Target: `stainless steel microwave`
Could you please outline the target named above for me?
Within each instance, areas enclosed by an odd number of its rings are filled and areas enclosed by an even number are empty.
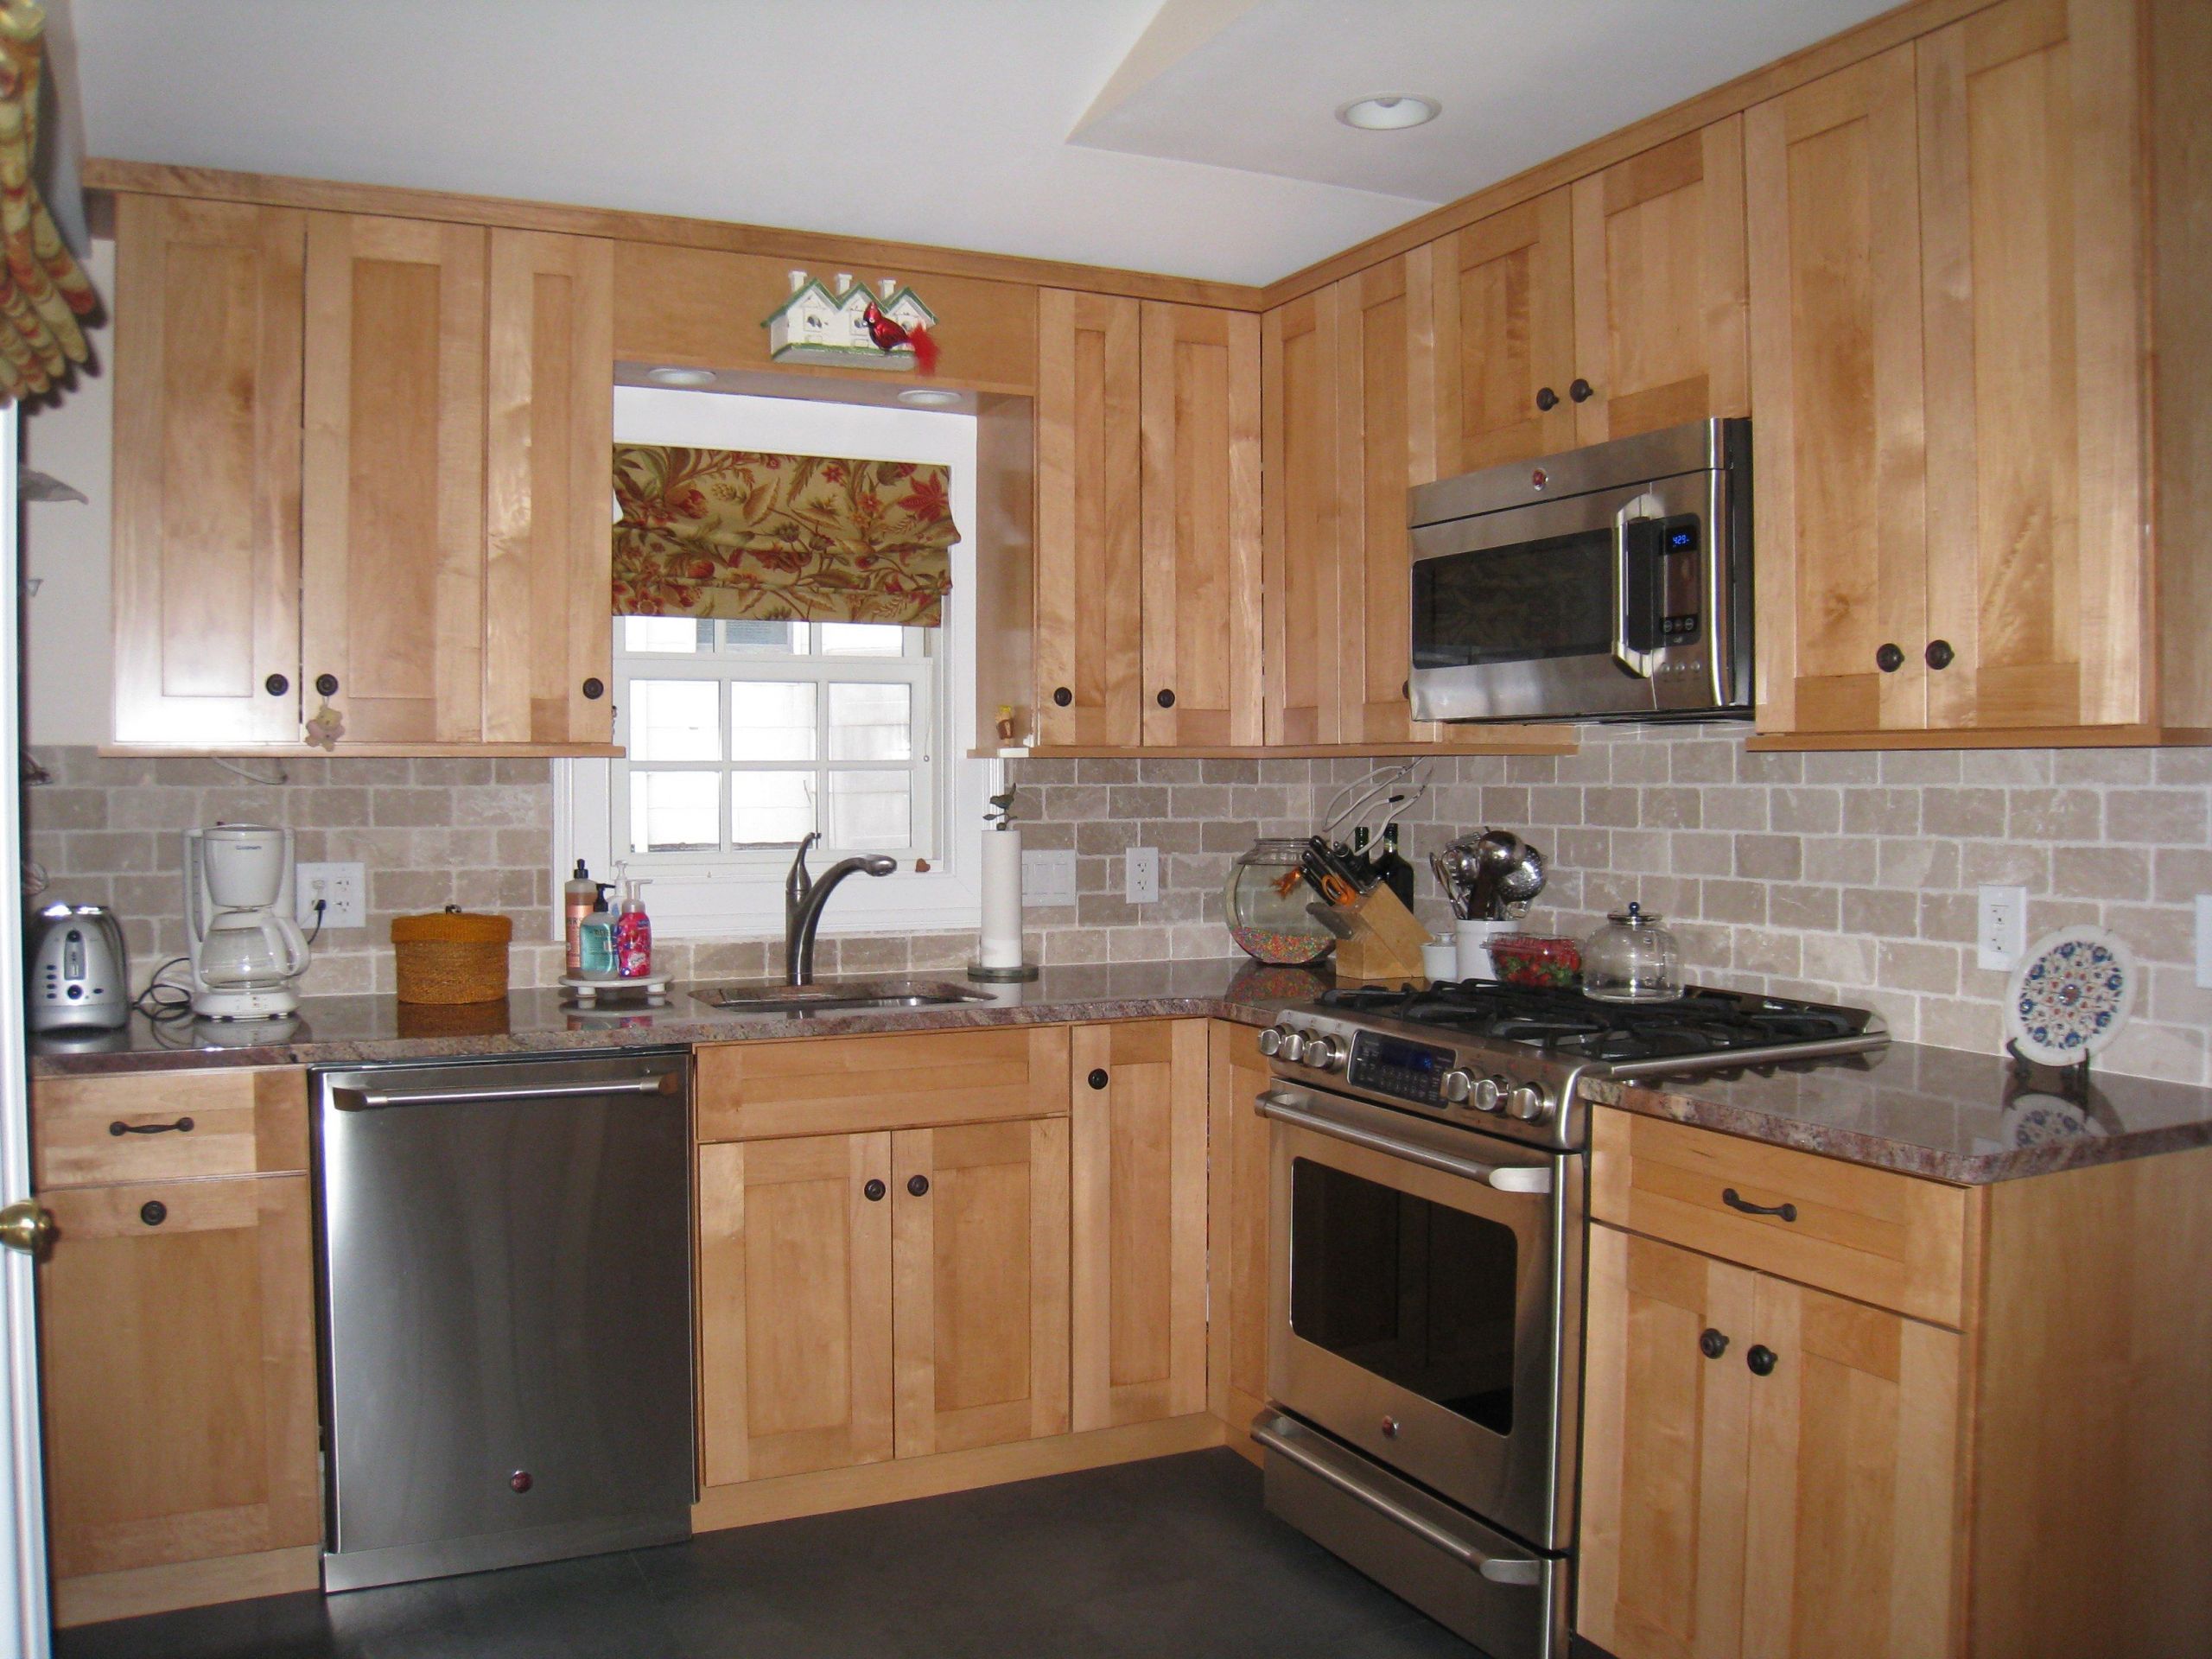
[[[1595,445],[1544,460],[1494,467],[1421,486],[1411,492],[1411,704],[1414,719],[1451,721],[1661,720],[1746,715],[1753,705],[1750,421],[1715,418]]]

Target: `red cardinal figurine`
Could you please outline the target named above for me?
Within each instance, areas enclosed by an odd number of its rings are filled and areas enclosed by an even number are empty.
[[[909,345],[914,352],[918,372],[924,376],[933,375],[938,359],[938,348],[925,327],[918,324],[910,330],[885,315],[872,300],[866,306],[862,315],[873,343],[887,354],[902,345]]]

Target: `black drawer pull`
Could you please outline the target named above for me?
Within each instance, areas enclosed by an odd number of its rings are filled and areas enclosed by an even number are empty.
[[[1901,667],[1904,659],[1903,650],[1893,643],[1886,643],[1878,648],[1876,656],[1877,667],[1884,673],[1892,673]]]
[[[130,1125],[119,1120],[111,1122],[108,1132],[114,1137],[132,1135],[149,1135],[171,1132],[191,1133],[195,1127],[194,1120],[188,1116],[181,1117],[172,1124]]]
[[[326,672],[318,676],[315,682],[315,688],[318,694],[326,698],[337,694],[340,683],[335,676]]]
[[[879,1202],[886,1196],[887,1189],[884,1181],[871,1178],[863,1186],[863,1196],[869,1203]]]
[[[166,1205],[159,1200],[149,1200],[141,1206],[139,1212],[142,1222],[148,1226],[159,1226],[166,1220],[168,1214]]]
[[[1940,671],[1948,668],[1955,659],[1955,654],[1953,647],[1948,641],[1939,639],[1930,642],[1925,650],[1924,659],[1930,669]]]
[[[1777,1367],[1777,1357],[1774,1351],[1761,1344],[1750,1348],[1746,1355],[1746,1364],[1754,1375],[1764,1377],[1771,1374]]]
[[[1052,694],[1052,699],[1056,707],[1065,708],[1070,706],[1073,701],[1073,692],[1068,688],[1064,686],[1056,688]]]
[[[926,1176],[919,1173],[912,1176],[907,1184],[907,1190],[912,1196],[918,1198],[926,1195],[930,1189],[931,1183]]]
[[[1089,1086],[1095,1090],[1103,1090],[1109,1085],[1109,1075],[1105,1068],[1094,1068],[1090,1071],[1086,1079]]]
[[[1730,1338],[1714,1328],[1708,1328],[1700,1334],[1699,1344],[1702,1354],[1708,1359],[1718,1359],[1723,1356],[1730,1344]]]
[[[1578,378],[1570,385],[1569,396],[1573,402],[1579,404],[1587,401],[1593,395],[1593,389],[1586,378]]]
[[[1547,412],[1557,405],[1560,400],[1557,393],[1549,386],[1539,388],[1535,399],[1538,410]]]
[[[1776,1217],[1789,1224],[1797,1221],[1797,1208],[1792,1202],[1770,1206],[1755,1204],[1743,1198],[1733,1187],[1724,1189],[1721,1200],[1729,1206],[1746,1214]]]
[[[1164,709],[1174,708],[1176,702],[1176,695],[1171,689],[1162,689],[1158,692],[1156,699],[1159,706]]]
[[[604,695],[605,686],[600,677],[586,677],[582,685],[582,694],[587,700],[597,700]]]
[[[272,673],[266,677],[264,686],[268,694],[273,696],[283,696],[289,690],[289,682],[287,677],[280,673]]]

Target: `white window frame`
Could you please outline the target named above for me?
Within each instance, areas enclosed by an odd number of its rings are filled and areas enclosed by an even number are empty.
[[[976,745],[975,557],[968,540],[951,549],[952,585],[937,642],[942,817],[938,848],[923,873],[906,860],[893,876],[845,883],[823,913],[822,933],[956,931],[980,925],[980,837],[988,796],[1001,787],[1002,765],[969,758]],[[617,386],[613,394],[617,441],[925,461],[950,467],[954,520],[971,537],[976,524],[975,420],[956,414],[708,392]],[[780,937],[784,927],[783,885],[788,854],[703,864],[696,874],[665,873],[645,866],[678,855],[648,855],[637,861],[652,882],[644,893],[658,937],[689,939]],[[555,881],[565,881],[580,857],[602,882],[614,880],[616,793],[611,761],[578,758],[553,762]],[[556,910],[549,916],[549,938],[563,938],[563,920]],[[873,659],[854,656],[832,660],[857,666]],[[818,873],[826,861],[810,854],[810,866]]]

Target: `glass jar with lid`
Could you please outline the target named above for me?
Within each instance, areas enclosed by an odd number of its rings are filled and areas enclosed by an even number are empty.
[[[1336,938],[1307,910],[1317,897],[1303,877],[1300,863],[1305,839],[1262,837],[1235,861],[1224,894],[1224,918],[1236,944],[1256,962],[1296,966],[1318,961],[1333,949]]]
[[[1640,1003],[1669,1001],[1679,998],[1683,991],[1679,949],[1674,935],[1662,925],[1664,918],[1643,912],[1638,903],[1630,902],[1624,911],[1610,912],[1607,924],[1591,935],[1582,946],[1582,989],[1591,998],[1611,1002]]]

